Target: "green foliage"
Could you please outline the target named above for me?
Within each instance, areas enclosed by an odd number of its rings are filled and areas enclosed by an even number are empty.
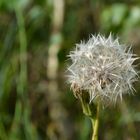
[[[84,38],[88,39],[90,34],[98,33],[109,34],[110,30],[115,35],[119,35],[124,42],[128,42],[132,45],[135,52],[140,56],[140,32],[140,6],[139,0],[124,1],[110,0],[95,0],[79,0],[75,1],[69,0],[65,1],[63,26],[59,29],[54,30],[54,17],[53,15],[54,9],[52,0],[33,0],[1,0],[0,3],[0,80],[0,140],[45,140],[43,139],[53,140],[57,139],[63,140],[62,138],[69,140],[74,139],[86,140],[89,139],[91,131],[90,130],[91,126],[88,120],[82,117],[82,112],[77,100],[75,100],[69,91],[64,77],[67,60],[66,56],[75,44]],[[138,140],[140,136],[139,127],[140,129],[140,112],[139,108],[140,104],[139,100],[140,96],[136,93],[135,96],[124,97],[125,103],[118,103],[115,107],[109,108],[105,108],[101,113],[99,133],[100,134],[99,139],[104,140],[120,140],[133,139]],[[54,81],[45,74],[48,69],[49,49],[53,45],[61,42],[61,47],[57,55],[58,61],[57,77]],[[58,87],[59,92],[55,95],[52,95],[55,87]],[[54,85],[52,91],[48,91],[51,81]],[[136,86],[137,93],[140,91],[139,84],[138,82]],[[53,112],[54,107],[56,112]],[[59,33],[54,34],[59,31]]]

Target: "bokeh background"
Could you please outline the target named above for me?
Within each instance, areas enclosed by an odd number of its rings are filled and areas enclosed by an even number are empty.
[[[78,43],[82,40],[87,40],[91,34],[96,34],[100,33],[108,36],[111,31],[114,36],[120,36],[120,42],[132,45],[133,52],[140,56],[140,0],[0,0],[0,140],[89,140],[91,136],[91,125],[89,120],[82,114],[82,110],[79,101],[75,99],[66,82],[65,73],[66,75],[66,68],[69,63],[67,56],[70,50]],[[99,136],[99,140],[140,140],[140,82],[135,83],[136,93],[124,97],[124,101],[119,103],[115,106],[102,109],[100,119]],[[140,63],[139,59],[135,64]],[[139,65],[137,68],[140,69]]]

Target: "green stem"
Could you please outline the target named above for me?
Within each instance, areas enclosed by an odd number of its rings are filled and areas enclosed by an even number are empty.
[[[82,96],[78,99],[80,99],[83,111],[84,114],[89,117],[93,115],[92,114],[89,103],[86,97],[82,97]]]
[[[19,60],[20,58],[20,67],[19,78],[19,82],[17,86],[18,93],[21,99],[22,97],[22,100],[26,100],[23,98],[25,98],[27,83],[27,41],[25,27],[23,12],[21,7],[17,5],[15,7],[15,11],[17,20],[18,28],[19,38],[20,48],[19,52],[20,50],[19,54],[20,52]]]
[[[98,134],[99,120],[99,105],[98,103],[97,108],[96,117],[95,118],[91,118],[92,128],[93,129],[92,140],[98,140]]]
[[[86,116],[90,118],[92,125],[93,132],[92,136],[92,140],[98,140],[98,134],[99,120],[99,103],[96,104],[96,105],[93,103],[89,103],[89,96],[88,98],[87,94],[82,94],[84,95],[79,96],[79,100],[80,99],[83,111],[83,112]]]

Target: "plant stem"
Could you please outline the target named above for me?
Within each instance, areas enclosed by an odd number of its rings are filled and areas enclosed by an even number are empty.
[[[98,134],[99,120],[99,103],[95,104],[93,103],[89,103],[89,100],[87,94],[83,94],[82,96],[79,96],[79,100],[80,99],[83,111],[83,112],[86,116],[90,118],[92,125],[93,132],[92,136],[92,140],[98,140]]]
[[[92,128],[93,129],[92,140],[98,140],[98,134],[99,120],[99,104],[97,104],[97,109],[96,116],[93,118],[91,118]]]
[[[24,18],[22,8],[17,5],[15,6],[15,10],[17,21],[18,26],[19,38],[20,47],[19,51],[20,55],[19,54],[20,65],[19,80],[17,87],[17,91],[19,96],[20,96],[21,99],[26,101],[27,100],[23,98],[27,97],[25,95],[27,91],[26,92],[27,88],[26,90],[27,86],[27,41],[25,27]]]

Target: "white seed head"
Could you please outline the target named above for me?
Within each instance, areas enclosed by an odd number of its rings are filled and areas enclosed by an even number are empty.
[[[132,83],[137,80],[138,75],[136,70],[134,68],[133,62],[137,59],[136,55],[132,54],[131,51],[131,47],[126,46],[119,43],[118,38],[114,40],[113,39],[111,35],[111,33],[108,38],[104,38],[106,37],[100,35],[94,36],[91,37],[86,43],[82,42],[79,44],[77,44],[75,50],[70,52],[69,57],[70,58],[72,62],[71,66],[68,67],[68,81],[71,85],[71,87],[75,95],[79,94],[83,91],[86,91],[85,95],[86,94],[88,93],[90,97],[90,102],[97,99],[103,102],[109,101],[112,102],[116,102],[118,98],[122,100],[122,95],[125,94],[133,92],[134,89]]]

